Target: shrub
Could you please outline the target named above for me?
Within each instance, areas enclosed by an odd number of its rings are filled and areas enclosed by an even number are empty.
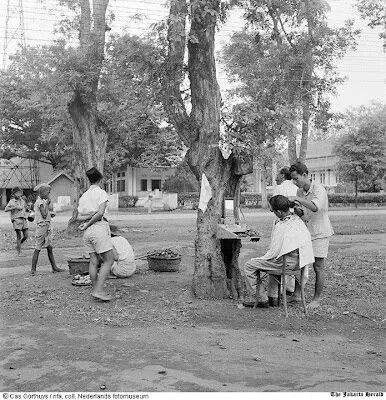
[[[358,193],[358,204],[372,203],[376,203],[379,205],[386,205],[386,193]],[[330,204],[351,204],[355,203],[355,193],[342,193],[340,194],[329,194],[329,200]]]
[[[180,207],[187,206],[191,206],[192,209],[196,209],[198,208],[200,193],[198,192],[188,192],[186,193],[178,193],[178,206]]]
[[[242,193],[241,196],[240,201],[240,205],[244,205],[245,207],[252,208],[257,208],[261,207],[261,194],[253,193]]]
[[[138,197],[136,196],[122,195],[124,196],[119,196],[118,205],[119,208],[127,208],[134,207],[138,199]]]

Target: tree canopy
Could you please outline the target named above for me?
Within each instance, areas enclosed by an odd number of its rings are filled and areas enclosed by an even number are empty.
[[[376,103],[368,107],[360,107],[352,110],[345,115],[343,132],[336,145],[335,151],[339,158],[338,169],[339,178],[354,183],[357,192],[361,189],[374,191],[381,189],[381,181],[384,177],[385,173],[385,149],[386,127],[386,106]]]

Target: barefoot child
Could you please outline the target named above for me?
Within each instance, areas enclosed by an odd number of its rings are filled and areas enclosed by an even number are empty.
[[[90,259],[89,272],[93,287],[92,296],[96,299],[109,302],[112,298],[105,291],[103,286],[106,279],[109,274],[114,261],[113,244],[111,238],[109,225],[105,217],[108,201],[108,195],[100,186],[103,176],[94,166],[86,172],[90,185],[89,189],[80,197],[78,209],[78,220],[83,222],[78,228],[84,232],[83,237],[84,243],[90,255]],[[98,256],[103,260],[98,274],[98,269],[99,261]]]
[[[52,269],[53,273],[65,271],[62,269],[57,267],[54,257],[51,241],[51,218],[55,215],[52,211],[52,205],[49,196],[51,188],[48,184],[40,184],[35,189],[38,195],[34,207],[36,228],[35,235],[35,249],[33,254],[31,272],[32,277],[36,274],[36,269],[40,251],[46,247],[48,256]]]
[[[315,291],[313,300],[309,305],[310,308],[315,308],[319,306],[324,286],[324,270],[325,260],[328,254],[329,243],[330,237],[334,234],[328,214],[328,199],[327,192],[322,184],[310,180],[307,167],[304,163],[297,162],[290,167],[291,175],[295,184],[299,187],[297,195],[289,199],[293,201],[305,209],[303,219],[310,231],[315,259],[313,266],[316,275],[315,282]],[[299,294],[298,286],[295,290],[294,301],[298,300]]]
[[[11,221],[13,225],[14,229],[16,233],[17,239],[16,249],[19,256],[21,252],[21,244],[25,242],[28,238],[28,232],[27,217],[28,211],[26,202],[23,196],[23,192],[19,187],[15,187],[12,191],[11,198],[9,202],[5,208],[5,212],[10,212]]]

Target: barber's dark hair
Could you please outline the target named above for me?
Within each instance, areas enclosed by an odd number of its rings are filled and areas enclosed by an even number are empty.
[[[303,163],[299,162],[295,162],[297,163],[292,164],[289,169],[290,173],[293,172],[297,172],[299,175],[308,174],[308,170],[307,166]]]
[[[272,197],[269,201],[270,204],[273,211],[281,211],[285,212],[289,210],[290,208],[294,208],[295,207],[295,203],[291,201],[286,197],[282,195],[277,195]]]
[[[86,175],[88,178],[91,184],[93,184],[99,182],[103,177],[103,176],[99,170],[97,168],[93,167],[92,168],[86,171]]]
[[[279,173],[283,175],[284,175],[284,176],[286,180],[290,180],[292,179],[290,169],[289,171],[289,167],[284,167],[280,169]]]

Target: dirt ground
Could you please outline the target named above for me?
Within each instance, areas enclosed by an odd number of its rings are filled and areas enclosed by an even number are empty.
[[[298,306],[291,306],[289,319],[284,318],[282,309],[239,309],[233,300],[211,301],[194,299],[191,294],[190,285],[193,269],[193,244],[195,224],[193,215],[166,214],[152,218],[147,216],[115,217],[114,223],[124,229],[137,254],[169,246],[177,249],[184,255],[180,273],[152,273],[143,263],[133,278],[108,280],[107,290],[117,298],[108,304],[94,302],[90,297],[90,287],[73,287],[68,273],[52,275],[49,271],[47,256],[42,254],[37,277],[28,276],[32,250],[30,243],[21,258],[17,257],[12,249],[13,233],[8,224],[1,224],[0,288],[1,310],[0,391],[98,391],[105,388],[110,391],[385,391],[384,328],[384,305],[385,213],[372,213],[331,215],[336,234],[331,244],[329,261],[326,270],[327,278],[326,297],[321,308],[305,317]],[[262,239],[259,243],[243,242],[240,262],[264,252],[268,245],[272,216],[257,213],[248,215],[249,225],[260,232]],[[55,225],[55,253],[60,265],[65,266],[67,257],[82,255],[81,239],[65,237],[63,220]],[[312,272],[307,287],[307,299],[311,298],[314,276]]]

